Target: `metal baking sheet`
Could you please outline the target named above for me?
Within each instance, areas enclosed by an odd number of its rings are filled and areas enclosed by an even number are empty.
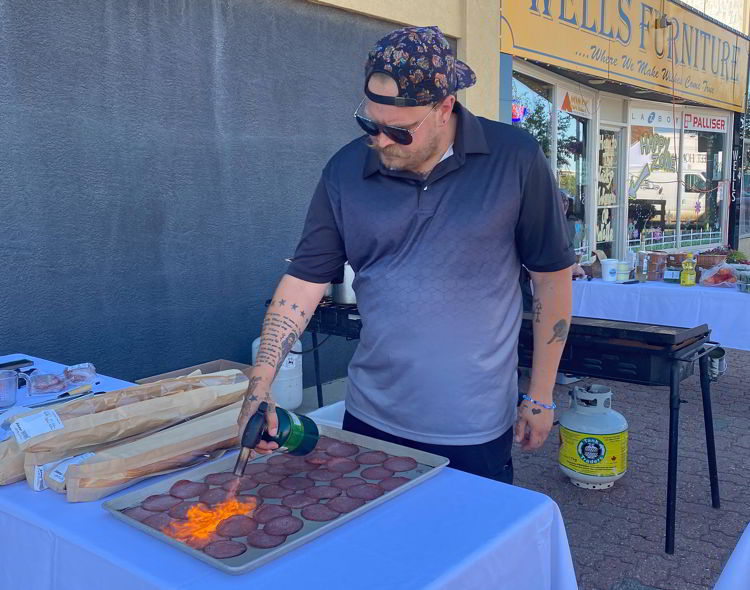
[[[414,470],[396,473],[411,480],[373,500],[366,502],[362,507],[328,522],[315,522],[302,519],[304,524],[301,530],[291,536],[280,546],[269,549],[258,549],[248,545],[246,552],[239,556],[227,559],[216,559],[134,519],[123,514],[121,510],[138,505],[150,495],[167,493],[173,484],[182,479],[201,481],[207,474],[233,470],[236,459],[236,452],[215,462],[181,472],[169,478],[103,503],[102,507],[118,519],[187,553],[227,573],[239,575],[257,568],[335,528],[388,500],[407,491],[435,474],[450,462],[447,458],[323,425],[318,425],[320,434],[343,442],[355,444],[365,450],[378,450],[394,456],[412,457],[418,464]],[[344,476],[359,476],[360,471],[369,466],[365,465]],[[264,499],[264,504],[281,504],[281,499]],[[255,459],[254,463],[267,462],[272,454]],[[298,517],[301,510],[293,509],[292,514]]]

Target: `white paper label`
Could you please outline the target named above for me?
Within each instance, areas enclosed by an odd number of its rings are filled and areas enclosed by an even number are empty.
[[[12,423],[10,427],[15,437],[18,444],[22,444],[32,438],[50,432],[61,429],[64,427],[62,422],[55,410],[45,410],[29,416],[20,418]]]
[[[33,491],[41,491],[48,488],[44,480],[44,465],[34,465],[34,474]]]
[[[680,279],[680,271],[676,270],[666,270],[664,274],[664,279],[669,279],[676,280]]]
[[[65,475],[70,465],[77,465],[96,454],[92,452],[88,452],[65,460],[58,464],[55,468],[49,475],[49,478],[54,480],[60,483],[64,483],[65,479]]]

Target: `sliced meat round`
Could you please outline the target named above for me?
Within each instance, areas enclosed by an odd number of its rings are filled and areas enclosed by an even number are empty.
[[[284,479],[289,474],[279,474],[271,473],[268,471],[258,473],[252,476],[255,481],[261,484],[272,484],[277,483]]]
[[[188,480],[180,480],[171,487],[169,492],[171,495],[184,500],[187,499],[197,497],[208,489],[208,484],[199,482],[195,482]]]
[[[353,498],[357,498],[365,500],[372,500],[384,494],[384,490],[380,486],[373,484],[367,483],[348,488],[346,491],[347,496]]]
[[[305,477],[288,477],[280,481],[280,485],[285,488],[290,490],[297,491],[307,489],[312,487],[316,484],[309,479]]]
[[[249,517],[244,515],[235,515],[222,520],[216,528],[216,532],[223,537],[239,537],[247,535],[258,527],[258,522]]]
[[[383,467],[392,471],[397,472],[409,471],[415,469],[417,466],[417,461],[410,457],[390,457],[383,463]]]
[[[294,516],[289,515],[276,518],[264,525],[263,531],[270,535],[287,536],[296,533],[302,528],[304,524],[302,520]]]
[[[232,479],[224,483],[221,487],[225,490],[234,494],[257,487],[258,483],[251,478],[243,475],[242,477]]]
[[[212,557],[219,559],[226,559],[240,555],[245,552],[247,548],[244,543],[228,540],[221,540],[210,543],[203,548],[204,553]]]
[[[364,479],[357,477],[341,477],[331,481],[331,485],[342,490],[346,490],[350,487],[367,483]]]
[[[249,510],[255,510],[263,504],[263,498],[253,494],[245,493],[237,495],[236,500],[239,502],[247,504]]]
[[[291,508],[295,509],[299,509],[312,504],[317,503],[318,499],[310,497],[304,493],[296,493],[285,497],[282,500],[282,504]]]
[[[332,520],[339,516],[339,513],[333,510],[324,504],[313,504],[302,509],[301,515],[304,518],[311,521],[323,522]]]
[[[290,515],[292,511],[289,507],[275,504],[267,504],[258,509],[253,515],[253,519],[259,523],[264,524],[275,518]]]
[[[290,474],[295,473],[311,470],[317,468],[317,464],[309,463],[307,462],[304,457],[291,457],[284,465]]]
[[[342,490],[336,487],[322,485],[310,488],[304,491],[305,495],[317,500],[334,498],[342,494]]]
[[[335,442],[326,449],[326,453],[332,456],[337,457],[348,457],[357,454],[360,448],[353,444],[340,442]]]
[[[394,472],[381,466],[375,466],[364,469],[360,474],[363,478],[374,480],[380,480],[388,478],[393,476]]]
[[[265,549],[275,547],[281,545],[286,540],[286,536],[279,536],[271,535],[261,530],[257,530],[250,533],[247,537],[247,543],[253,547]]]
[[[380,481],[378,485],[387,491],[391,491],[404,484],[410,481],[408,478],[399,476],[394,477],[390,477],[381,481]]]
[[[154,512],[166,512],[171,508],[182,502],[182,500],[168,494],[161,494],[159,495],[153,495],[148,497],[142,502],[141,507]]]
[[[203,479],[206,483],[211,485],[220,486],[229,481],[234,480],[237,476],[230,472],[222,472],[220,473],[213,473],[208,475]]]
[[[349,458],[341,457],[333,457],[326,464],[325,468],[338,473],[349,473],[356,470],[359,466],[356,461]]]
[[[258,491],[258,495],[264,498],[283,498],[294,493],[292,490],[282,487],[276,484],[271,484],[263,487]]]
[[[139,506],[133,506],[135,507],[127,508],[121,512],[130,518],[131,518],[140,522],[158,513],[153,511],[147,510]]]
[[[354,498],[346,496],[341,496],[331,500],[327,503],[325,505],[335,511],[341,513],[347,513],[359,508],[365,504],[365,500],[358,498]]]
[[[322,465],[326,463],[331,457],[327,453],[319,451],[314,451],[305,456],[305,462],[315,465]]]
[[[362,453],[356,457],[356,461],[360,464],[365,465],[372,465],[381,464],[388,458],[387,454],[381,451],[368,451]]]
[[[248,463],[244,470],[244,475],[249,475],[251,476],[265,471],[268,469],[268,465],[265,463]]]
[[[319,468],[314,470],[307,473],[307,477],[315,481],[330,481],[340,477],[341,473],[337,472],[324,468]]]
[[[273,465],[277,465],[285,463],[290,459],[290,456],[286,454],[273,454],[267,461],[268,464]]]
[[[146,525],[157,530],[163,531],[165,529],[170,525],[173,520],[169,515],[164,512],[161,512],[149,517],[142,521]]]
[[[209,505],[214,505],[223,502],[227,500],[229,496],[228,492],[222,488],[212,488],[202,494],[199,498],[200,501]]]
[[[179,504],[175,506],[168,511],[168,515],[174,518],[179,520],[183,520],[187,519],[187,513],[189,509],[195,506],[200,506],[208,508],[208,506],[198,501],[184,501]]]
[[[195,549],[201,550],[209,544],[217,541],[224,540],[221,536],[215,534],[211,534],[204,537],[190,537],[182,541],[182,542],[191,547]]]
[[[285,476],[289,476],[289,470],[286,464],[276,464],[269,467],[267,472],[270,474],[279,474]]]
[[[324,451],[333,444],[337,442],[336,440],[325,436],[321,436],[318,441],[315,448],[316,451]]]

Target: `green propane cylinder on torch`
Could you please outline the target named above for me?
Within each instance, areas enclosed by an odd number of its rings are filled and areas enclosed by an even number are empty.
[[[276,413],[278,421],[277,436],[272,436],[267,432],[266,415],[268,408],[267,402],[262,402],[250,418],[242,435],[240,452],[233,473],[238,476],[242,475],[249,459],[251,452],[261,440],[277,443],[281,447],[285,448],[290,455],[306,455],[314,449],[319,439],[319,431],[314,421],[305,416],[298,415],[276,406]]]

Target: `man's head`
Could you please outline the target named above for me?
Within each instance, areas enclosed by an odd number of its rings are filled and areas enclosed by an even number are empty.
[[[449,44],[437,27],[411,27],[394,31],[379,41],[369,54],[365,69],[365,99],[358,110],[360,126],[371,136],[371,145],[379,154],[384,166],[393,169],[419,171],[421,165],[429,160],[444,146],[452,128],[449,124],[457,90],[468,87],[475,83],[476,77],[469,67],[456,60]]]

